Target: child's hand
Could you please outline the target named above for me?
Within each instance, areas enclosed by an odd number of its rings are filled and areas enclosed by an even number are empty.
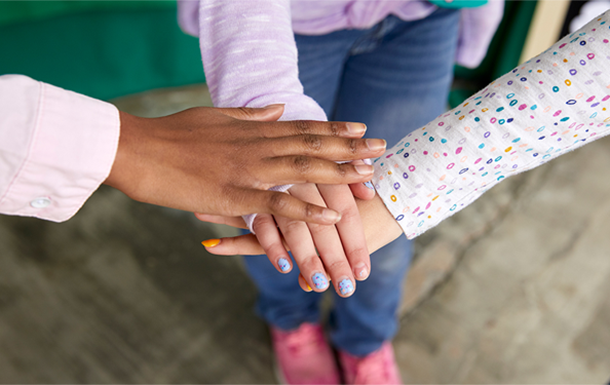
[[[367,201],[357,199],[356,202],[364,230],[364,239],[368,247],[368,251],[372,253],[399,237],[402,233],[401,228],[386,208],[379,196],[375,195],[374,199]],[[232,255],[236,254],[247,255],[258,255],[269,251],[269,247],[262,248],[266,241],[261,241],[261,235],[257,229],[257,235],[250,234],[229,238],[224,238],[212,243],[215,246],[205,246],[210,253],[220,255]],[[199,219],[210,222],[245,228],[245,224],[241,218],[233,218],[196,214]],[[335,276],[348,275],[343,265],[334,266],[324,263],[334,281],[338,293],[341,294],[339,286]],[[299,282],[304,290],[310,291],[306,284],[313,288],[304,277],[308,277],[312,270],[310,265],[303,266],[299,264],[302,274],[299,278]],[[276,248],[269,257],[271,261],[277,267],[277,260],[272,259],[271,255],[279,255],[283,250]],[[335,267],[341,268],[338,272],[332,272]],[[343,244],[351,238],[342,238]],[[290,251],[290,245],[285,241],[285,245]],[[311,244],[311,236],[306,238]],[[295,255],[295,261],[299,262]]]
[[[284,108],[280,105],[261,109],[238,108],[234,109],[194,108],[166,117],[152,119],[140,118],[121,112],[121,131],[119,147],[111,172],[105,183],[119,189],[135,200],[199,213],[234,216],[255,213],[270,213],[288,218],[324,224],[335,224],[341,216],[335,211],[304,202],[290,195],[266,190],[275,185],[311,182],[337,184],[364,182],[372,177],[372,167],[367,165],[337,164],[331,160],[352,160],[380,156],[385,148],[385,141],[378,139],[358,139],[364,134],[365,126],[359,123],[299,121],[276,122]]]

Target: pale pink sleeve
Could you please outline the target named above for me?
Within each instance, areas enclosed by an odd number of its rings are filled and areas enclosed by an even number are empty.
[[[9,215],[30,216],[57,222],[65,221],[75,214],[89,197],[107,177],[113,164],[118,144],[120,126],[118,110],[111,104],[94,99],[19,75],[3,75],[0,79],[0,213]]]

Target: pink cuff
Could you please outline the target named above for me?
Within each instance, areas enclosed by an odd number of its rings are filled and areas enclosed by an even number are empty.
[[[57,222],[65,221],[74,215],[89,197],[109,175],[117,151],[120,128],[119,112],[113,105],[53,86],[44,83],[40,84],[35,118],[31,127],[14,127],[15,130],[28,129],[32,131],[23,160],[18,168],[13,171],[13,177],[0,199],[0,212],[5,214],[36,217]]]

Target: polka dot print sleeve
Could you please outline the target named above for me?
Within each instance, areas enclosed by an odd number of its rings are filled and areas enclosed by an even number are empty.
[[[374,162],[375,172],[373,182],[378,193],[409,239],[414,238],[465,207],[503,179],[538,166],[566,152],[610,133],[610,11],[596,18],[578,31],[564,38],[543,53],[511,71],[468,99],[458,107],[440,116],[424,127],[410,134]]]

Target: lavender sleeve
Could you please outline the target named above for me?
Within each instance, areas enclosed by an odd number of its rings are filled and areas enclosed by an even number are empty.
[[[201,53],[208,86],[215,107],[262,107],[272,104],[281,103],[285,104],[285,111],[280,120],[327,120],[325,113],[315,101],[303,93],[303,87],[298,78],[297,51],[291,24],[290,5],[289,0],[261,0],[257,1],[245,0],[201,0],[199,4],[199,32]],[[243,217],[251,230],[256,214]],[[272,188],[277,191],[286,191],[291,186],[285,185]]]
[[[286,104],[282,120],[308,119],[313,120],[326,120],[325,113],[315,101],[303,93],[303,87],[298,78],[297,51],[291,26],[290,5],[289,0],[261,0],[257,1],[245,0],[201,0],[199,11],[199,33],[202,58],[208,84],[214,105],[218,107],[262,107],[276,103]]]

